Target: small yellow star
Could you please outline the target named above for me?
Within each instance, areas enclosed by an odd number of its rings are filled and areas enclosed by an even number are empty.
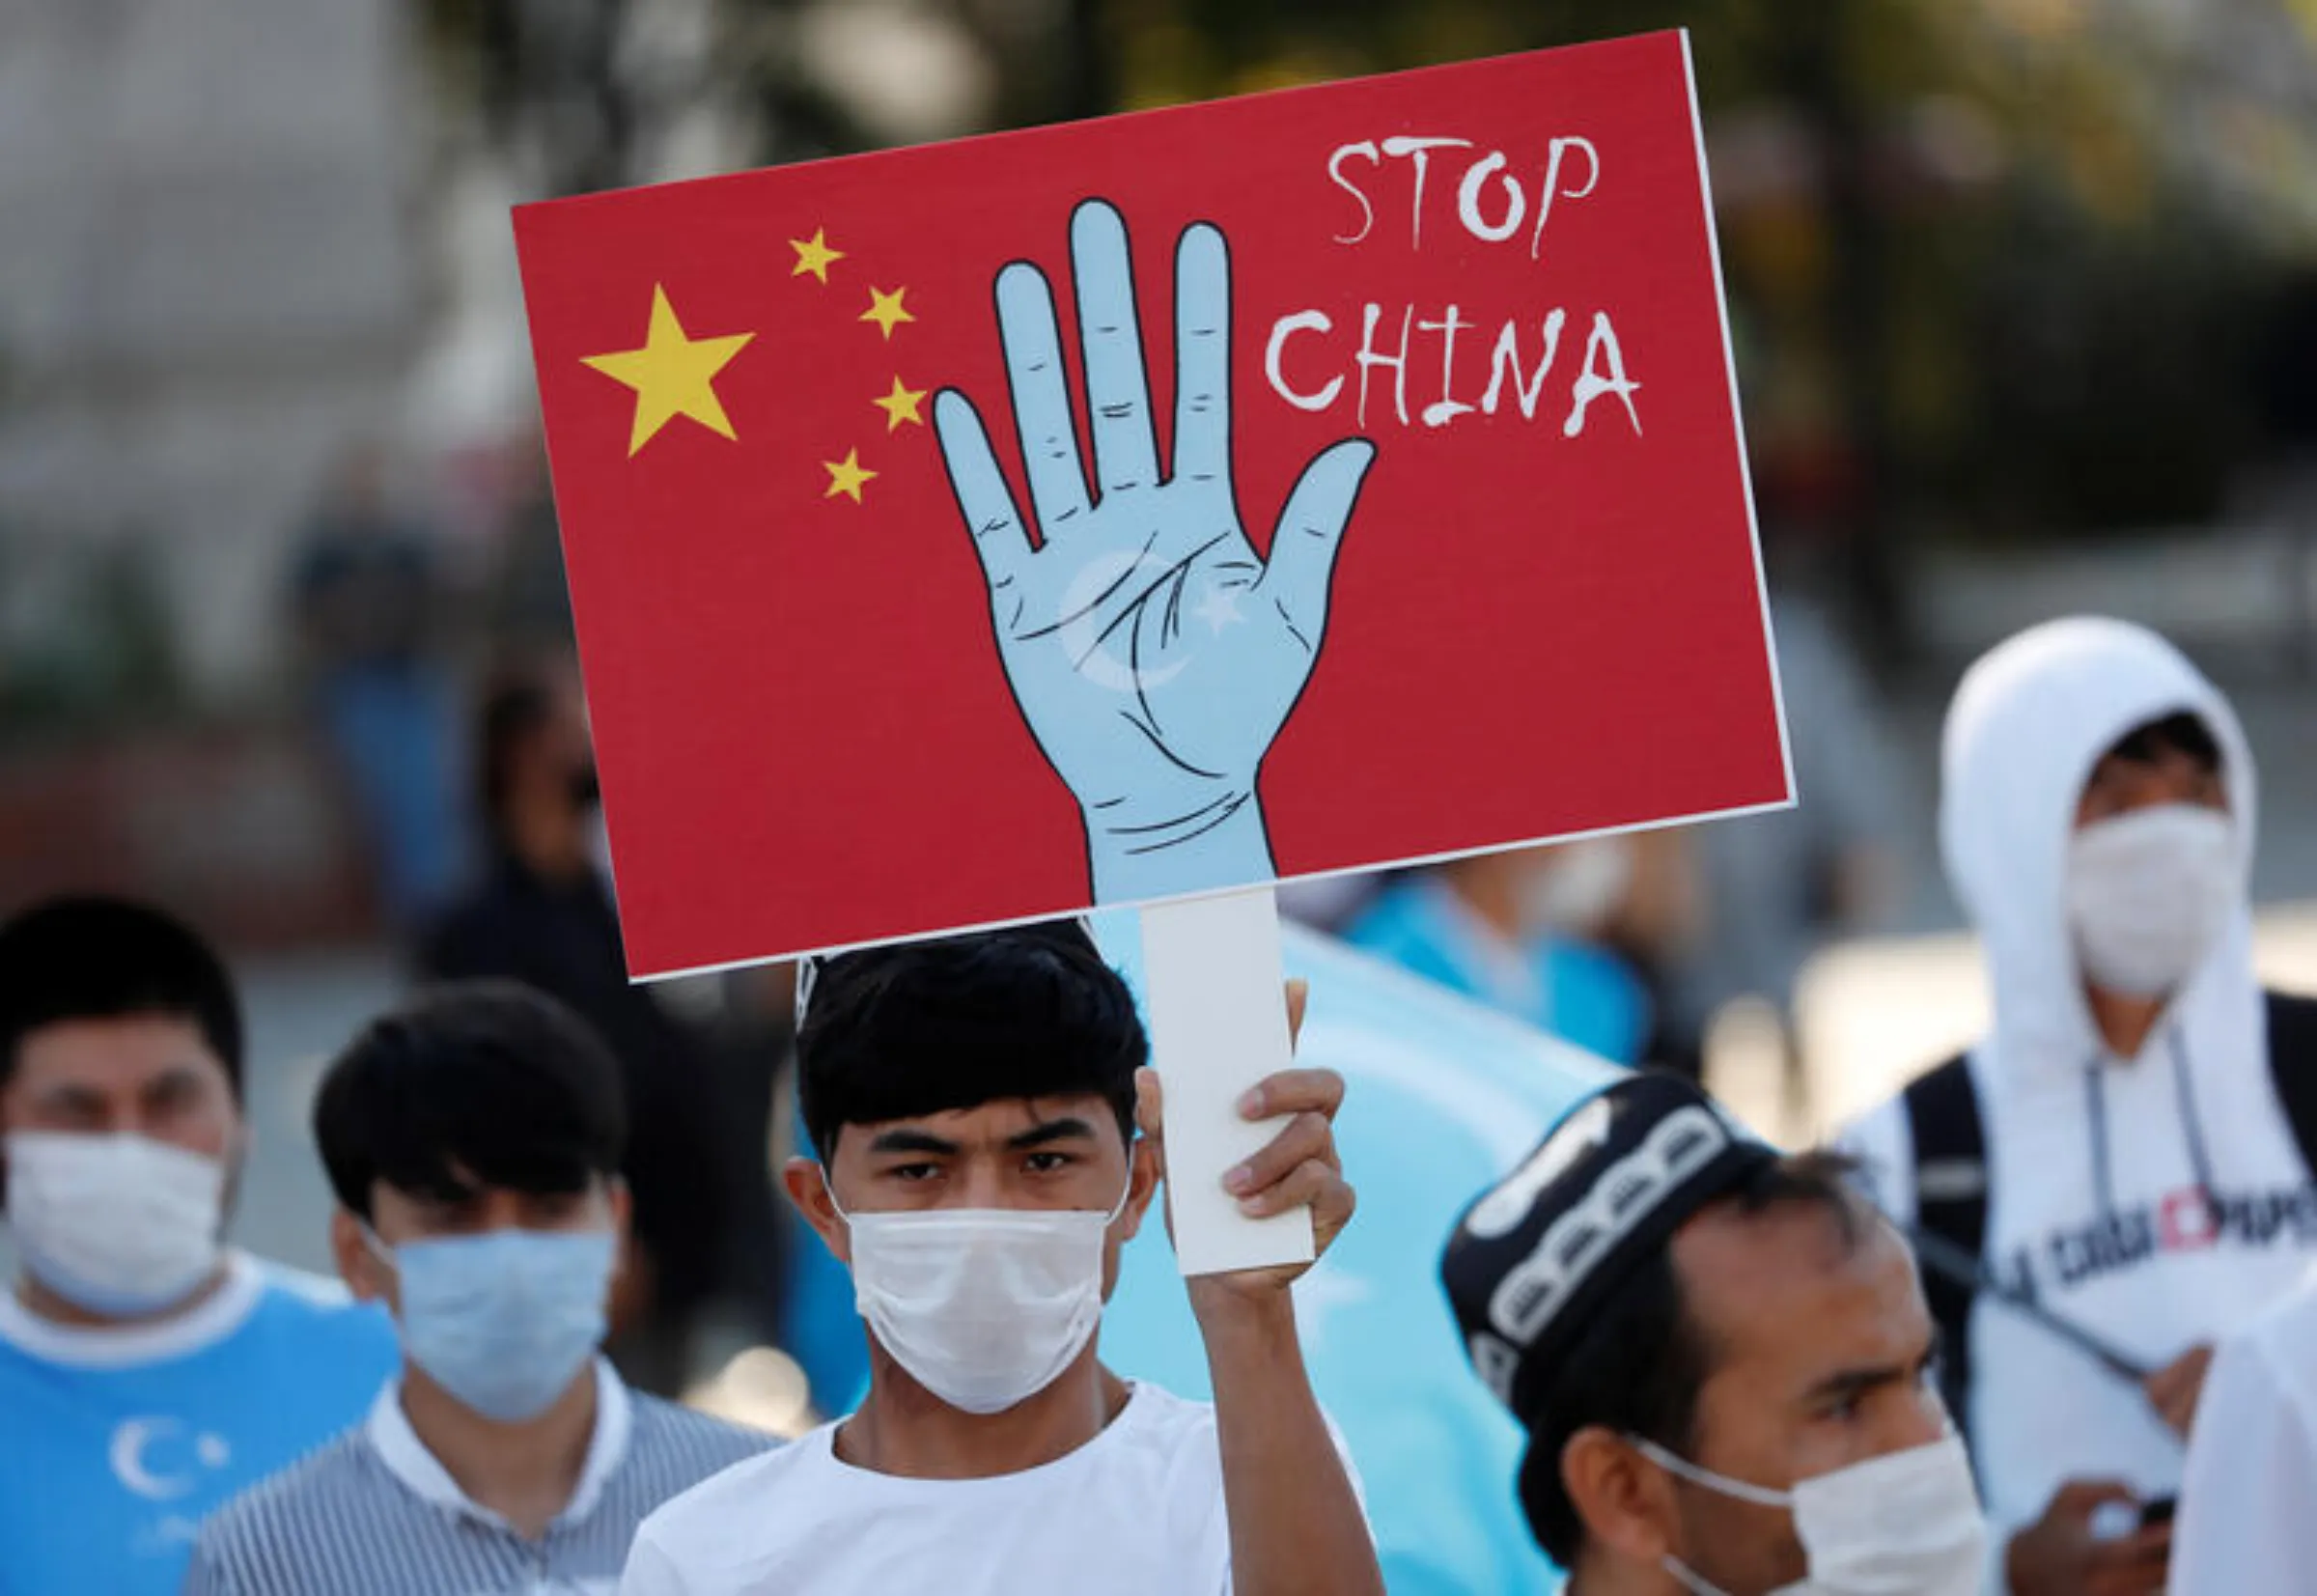
[[[849,450],[845,461],[824,462],[824,468],[830,473],[831,481],[824,497],[833,497],[843,494],[850,497],[856,503],[862,502],[862,486],[879,474],[859,465],[856,450]]]
[[[754,335],[746,333],[694,340],[686,336],[662,287],[656,285],[645,345],[641,349],[585,357],[584,363],[636,391],[629,452],[630,459],[676,415],[686,415],[717,434],[734,440],[735,433],[711,381]]]
[[[888,433],[895,431],[904,421],[923,425],[919,405],[927,396],[926,390],[908,390],[897,375],[893,380],[892,392],[887,396],[873,400],[872,404],[885,410],[888,417]]]
[[[889,294],[871,287],[872,306],[858,320],[877,322],[888,341],[897,323],[915,321],[914,316],[906,309],[902,302],[907,288],[897,289]]]
[[[811,240],[790,240],[798,257],[792,275],[813,274],[824,285],[828,282],[827,268],[830,264],[845,257],[844,253],[826,245],[824,229],[817,229]]]

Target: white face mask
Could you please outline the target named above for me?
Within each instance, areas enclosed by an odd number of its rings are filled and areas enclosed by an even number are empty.
[[[881,1345],[920,1385],[953,1408],[981,1415],[1003,1412],[1044,1389],[1079,1355],[1097,1329],[1103,1306],[1103,1238],[1127,1201],[1124,1191],[1110,1212],[940,1209],[887,1213],[837,1213],[848,1221],[857,1308]]]
[[[1583,934],[1597,929],[1623,903],[1633,876],[1633,845],[1629,837],[1593,838],[1558,848],[1546,860],[1532,865],[1521,886],[1519,910],[1524,931],[1531,936],[1559,933]]]
[[[1742,1500],[1791,1510],[1808,1569],[1803,1580],[1781,1586],[1767,1596],[1978,1596],[1985,1575],[1986,1528],[1963,1442],[1953,1433],[1939,1441],[1798,1481],[1790,1492],[1773,1491],[1727,1478],[1694,1465],[1641,1438],[1629,1438],[1645,1456],[1685,1479]],[[1665,1569],[1697,1596],[1728,1596],[1670,1556]]]
[[[2089,979],[2103,989],[2133,996],[2155,997],[2171,993],[2192,976],[2218,942],[2231,915],[2244,900],[2244,879],[2232,820],[2223,813],[2201,805],[2172,804],[2146,808],[2090,825],[2076,833],[2070,845],[2067,888],[2069,921],[2077,951]]]
[[[183,1301],[214,1272],[220,1259],[225,1169],[220,1161],[138,1135],[16,1132],[5,1137],[7,1218],[27,1269],[43,1285],[89,1313],[126,1317],[156,1312]]]

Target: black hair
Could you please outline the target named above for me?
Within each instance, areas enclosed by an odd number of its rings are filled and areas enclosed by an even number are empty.
[[[1693,1456],[1697,1399],[1716,1367],[1717,1352],[1706,1330],[1691,1316],[1669,1245],[1653,1250],[1596,1317],[1557,1370],[1549,1371],[1532,1412],[1522,1415],[1531,1439],[1518,1478],[1521,1502],[1539,1544],[1564,1568],[1574,1568],[1584,1542],[1584,1525],[1562,1481],[1562,1455],[1573,1437],[1591,1426],[1648,1440],[1681,1456]],[[1870,1221],[1850,1181],[1856,1162],[1831,1150],[1813,1150],[1762,1164],[1700,1212],[1727,1202],[1748,1217],[1790,1204],[1815,1205],[1833,1215],[1846,1248],[1855,1246]]]
[[[2155,764],[2167,753],[2178,753],[2191,758],[2210,772],[2219,773],[2223,764],[2219,745],[2207,722],[2194,713],[2180,712],[2143,723],[2134,728],[2107,749],[2103,755],[2139,764]]]
[[[558,691],[544,672],[526,666],[503,670],[491,683],[484,694],[476,727],[476,768],[482,814],[494,830],[500,822],[513,785],[515,761],[522,745],[554,720],[558,708]]]
[[[225,1070],[237,1099],[241,1097],[244,1039],[242,1013],[230,976],[217,953],[186,924],[153,907],[118,898],[74,895],[45,900],[0,926],[0,1085],[12,1078],[25,1037],[48,1025],[76,1021],[158,1017],[190,1022]]]
[[[799,1107],[817,1154],[826,1162],[843,1127],[932,1114],[993,1102],[1080,1094],[1098,1094],[1109,1104],[1129,1143],[1134,1136],[1135,1072],[1147,1061],[1148,1045],[1131,993],[1075,921],[944,938],[839,956],[819,966],[797,1040]]]
[[[338,1203],[366,1221],[371,1216],[374,1182],[415,1195],[454,1201],[479,1185],[541,1194],[573,1192],[618,1171],[627,1142],[628,1114],[620,1071],[607,1048],[582,1019],[558,1001],[514,982],[475,981],[435,986],[368,1025],[329,1067],[316,1097],[312,1125]]]

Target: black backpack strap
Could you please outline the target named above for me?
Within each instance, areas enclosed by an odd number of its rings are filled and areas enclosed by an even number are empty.
[[[2317,999],[2274,992],[2265,993],[2268,1050],[2273,1085],[2305,1166],[2317,1177]]]
[[[1979,1261],[1984,1255],[1988,1210],[1988,1181],[1984,1135],[1976,1091],[1965,1055],[1957,1055],[1917,1078],[1905,1091],[1902,1101],[1912,1137],[1916,1224],[1945,1242],[1962,1256]],[[1926,1303],[1942,1342],[1941,1390],[1958,1428],[1966,1424],[1970,1375],[1969,1327],[1973,1291],[1941,1273],[1926,1269],[1921,1273]]]

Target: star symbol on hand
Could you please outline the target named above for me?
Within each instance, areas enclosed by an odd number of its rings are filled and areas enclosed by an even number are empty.
[[[870,291],[872,299],[871,308],[858,319],[879,324],[885,338],[889,340],[897,323],[915,321],[914,316],[903,306],[903,297],[907,292],[906,286],[887,294],[872,287]]]
[[[895,376],[891,394],[872,401],[874,405],[885,410],[888,417],[888,434],[905,422],[924,425],[919,407],[928,391],[907,389],[900,378]]]
[[[798,256],[792,276],[813,274],[823,285],[828,283],[827,268],[831,263],[845,258],[845,254],[826,245],[824,229],[817,229],[811,240],[789,240]]]
[[[1235,594],[1229,590],[1218,587],[1211,591],[1192,613],[1209,625],[1212,633],[1219,634],[1227,626],[1242,623],[1245,619],[1239,607]]]
[[[712,379],[754,336],[750,332],[693,340],[685,334],[662,286],[655,285],[646,344],[640,349],[584,357],[582,362],[634,390],[636,397],[629,450],[631,458],[675,416],[685,415],[728,440],[737,436],[712,386]]]
[[[833,497],[843,494],[852,499],[856,504],[862,502],[862,487],[879,473],[861,466],[857,459],[857,450],[850,450],[843,462],[824,462],[824,468],[830,473],[831,482],[824,497]]]

